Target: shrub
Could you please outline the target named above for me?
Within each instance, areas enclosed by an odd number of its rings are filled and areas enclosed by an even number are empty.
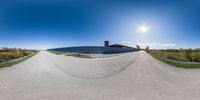
[[[148,52],[156,56],[167,59],[179,61],[188,62],[200,62],[200,50],[198,49],[193,49],[195,50],[189,49],[182,49],[178,50],[171,49],[167,50],[155,50]]]
[[[0,50],[0,62],[3,62],[18,58],[26,56],[36,52],[35,50],[27,50],[23,49],[25,50],[13,48],[3,48],[1,49]]]

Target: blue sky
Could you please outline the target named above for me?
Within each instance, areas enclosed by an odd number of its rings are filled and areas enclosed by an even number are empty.
[[[142,46],[150,45],[150,48],[200,48],[200,1],[196,0],[136,0],[96,1],[80,1],[48,0],[25,0],[27,1],[19,0],[6,0],[4,1],[0,1],[0,47],[8,47],[31,48],[43,49],[50,48],[72,46],[95,45],[103,45],[103,40],[108,40],[112,43],[121,43],[134,46],[139,43]],[[138,26],[145,24],[149,28],[149,32],[143,33],[138,31]]]

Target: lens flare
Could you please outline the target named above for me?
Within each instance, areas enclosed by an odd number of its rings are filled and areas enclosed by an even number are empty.
[[[138,28],[139,32],[143,33],[147,33],[149,31],[149,27],[146,25],[145,24],[138,26]]]

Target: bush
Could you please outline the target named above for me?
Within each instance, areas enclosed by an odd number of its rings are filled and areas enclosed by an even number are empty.
[[[167,50],[155,50],[148,52],[156,56],[167,59],[179,61],[188,62],[200,62],[200,50],[198,49],[193,49],[195,50],[189,49],[182,49],[178,50],[171,49]]]
[[[36,52],[38,51],[32,50],[19,49],[13,48],[3,48],[1,49],[0,50],[0,62],[3,62],[18,58],[22,57],[27,56]]]
[[[145,50],[147,52],[151,51],[149,50],[149,46],[147,44],[147,48],[146,46]]]

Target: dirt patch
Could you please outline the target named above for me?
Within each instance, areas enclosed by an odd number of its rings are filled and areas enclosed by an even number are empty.
[[[90,55],[78,54],[69,54],[66,56],[70,56],[82,58],[88,58],[92,59],[94,57],[88,56]]]

